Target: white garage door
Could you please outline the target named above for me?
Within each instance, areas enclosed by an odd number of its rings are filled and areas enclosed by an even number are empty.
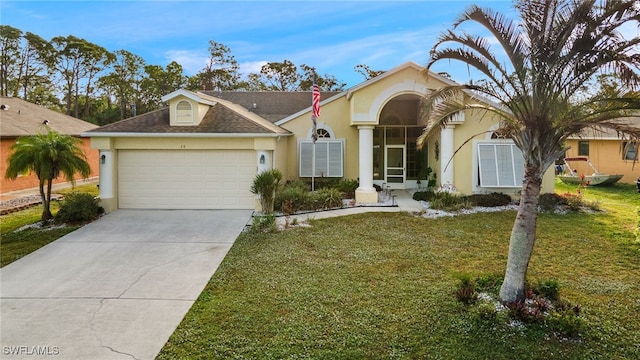
[[[255,151],[250,150],[120,150],[118,156],[118,188],[120,208],[157,209],[254,209],[255,196],[249,191],[256,173]]]

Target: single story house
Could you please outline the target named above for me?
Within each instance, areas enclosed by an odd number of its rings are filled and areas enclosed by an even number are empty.
[[[436,172],[438,185],[454,186],[460,193],[504,192],[517,196],[522,184],[523,164],[521,153],[510,139],[497,139],[490,130],[497,129],[497,122],[484,113],[468,111],[431,138],[423,149],[417,149],[416,140],[426,125],[422,115],[422,101],[429,91],[453,82],[435,73],[425,78],[423,66],[408,62],[342,92],[322,93],[321,114],[317,121],[315,151],[312,139],[312,92],[195,92],[179,90],[162,97],[169,107],[87,131],[93,147],[100,151],[100,196],[106,211],[121,208],[188,209],[255,209],[258,202],[249,189],[256,174],[271,167],[281,170],[287,180],[316,177],[359,179],[356,203],[377,203],[376,185],[399,189],[417,188],[421,170],[430,167]],[[553,168],[544,179],[543,191],[553,192]]]
[[[8,166],[8,160],[11,154],[11,148],[19,137],[34,135],[52,130],[62,134],[79,137],[87,131],[97,128],[94,124],[45,108],[18,98],[10,97],[0,97],[0,151],[1,155],[0,168],[1,175],[0,186],[0,192],[3,193],[39,187],[39,181],[34,173],[26,173],[13,180],[6,180],[4,175]],[[97,177],[99,169],[98,164],[98,156],[99,152],[91,147],[89,138],[82,138],[82,148],[91,167],[91,177]],[[54,181],[55,184],[67,181],[61,177]],[[76,180],[81,180],[80,175],[76,175]]]
[[[622,174],[623,176],[620,182],[629,183],[635,183],[640,174],[640,164],[637,163],[639,159],[638,151],[640,145],[636,142],[630,142],[622,137],[614,131],[609,129],[595,130],[592,129],[584,131],[577,136],[570,137],[567,141],[568,150],[565,155],[567,158],[581,156],[587,156],[599,173],[608,174]],[[580,174],[591,175],[594,171],[585,163],[576,162],[569,165]],[[640,119],[634,118],[630,118],[627,120],[640,128]]]

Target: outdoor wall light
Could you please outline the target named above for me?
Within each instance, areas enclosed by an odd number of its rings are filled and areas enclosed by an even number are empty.
[[[260,164],[265,164],[265,155],[263,154],[261,154],[259,161]]]
[[[106,160],[106,154],[105,156],[104,154],[100,156],[100,164],[105,164]]]

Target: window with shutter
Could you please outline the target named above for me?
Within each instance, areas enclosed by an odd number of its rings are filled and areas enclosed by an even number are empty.
[[[183,100],[177,104],[176,109],[176,123],[193,123],[193,112],[191,104],[187,101]]]
[[[344,151],[343,140],[329,140],[317,141],[315,145],[315,174],[313,171],[313,142],[310,140],[301,140],[299,143],[299,177],[343,177]]]
[[[478,156],[480,187],[499,187],[506,188],[522,186],[522,182],[524,175],[524,161],[521,150],[516,145],[511,142],[507,143],[503,142],[484,142],[478,144],[477,152]]]

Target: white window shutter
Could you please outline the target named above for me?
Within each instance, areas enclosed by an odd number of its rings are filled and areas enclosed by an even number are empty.
[[[312,172],[312,166],[313,142],[309,140],[301,140],[299,143],[299,177],[343,177],[344,158],[343,149],[343,140],[335,140],[317,141],[315,145],[315,174]]]
[[[524,175],[524,162],[522,152],[512,143],[506,143],[502,142],[486,142],[478,144],[478,158],[480,181],[480,187],[499,187],[508,188],[521,186]]]

